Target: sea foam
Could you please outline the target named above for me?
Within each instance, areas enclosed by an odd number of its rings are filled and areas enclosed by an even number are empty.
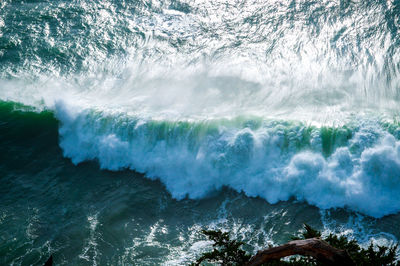
[[[198,199],[226,186],[254,197],[260,196],[270,203],[292,199],[304,201],[323,209],[343,207],[375,217],[380,217],[400,211],[400,143],[395,136],[397,131],[389,130],[385,123],[370,119],[361,119],[350,125],[335,128],[311,126],[303,123],[255,118],[245,118],[190,121],[171,121],[146,119],[121,113],[109,113],[88,108],[78,112],[63,102],[57,102],[56,107],[56,116],[61,122],[60,131],[60,144],[66,157],[70,158],[76,164],[88,160],[97,160],[102,168],[111,170],[130,169],[143,173],[151,179],[159,179],[175,199],[191,198]]]

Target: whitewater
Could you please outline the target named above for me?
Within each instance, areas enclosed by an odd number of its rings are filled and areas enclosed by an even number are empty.
[[[400,41],[399,33],[400,5],[395,1],[199,1],[9,1],[0,2],[0,110],[4,121],[28,121],[23,115],[51,116],[49,123],[57,128],[57,144],[63,155],[76,167],[95,161],[99,169],[112,171],[128,179],[140,172],[147,179],[158,180],[169,196],[179,201],[205,201],[229,189],[244,196],[240,201],[263,199],[264,204],[304,204],[318,207],[320,214],[344,210],[368,220],[398,214],[400,210]],[[90,213],[91,228],[96,228],[98,216]],[[21,117],[11,118],[13,112],[22,113]],[[44,132],[53,132],[47,126],[40,129]],[[99,262],[96,254],[89,261]]]

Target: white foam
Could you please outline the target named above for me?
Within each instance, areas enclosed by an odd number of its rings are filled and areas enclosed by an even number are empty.
[[[113,170],[128,168],[144,173],[149,177],[160,179],[175,198],[181,199],[187,196],[194,199],[203,197],[212,191],[228,186],[238,191],[242,191],[251,196],[260,196],[272,204],[293,197],[322,208],[346,207],[374,217],[379,217],[400,211],[400,142],[382,128],[378,122],[362,122],[354,129],[352,137],[345,146],[336,148],[328,157],[322,156],[320,129],[314,128],[310,141],[302,143],[303,148],[296,147],[296,141],[301,143],[301,134],[307,127],[303,125],[285,125],[265,121],[258,127],[252,129],[244,125],[234,123],[230,126],[218,121],[176,122],[145,120],[120,114],[107,114],[89,109],[78,113],[73,110],[71,116],[68,107],[59,102],[56,114],[61,122],[60,133],[61,137],[60,144],[66,157],[70,157],[75,164],[94,159],[99,161],[101,168]]]

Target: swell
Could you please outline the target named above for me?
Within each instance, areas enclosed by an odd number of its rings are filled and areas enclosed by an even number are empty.
[[[58,130],[59,122],[54,116],[53,112],[48,110],[40,111],[33,107],[14,102],[10,102],[0,101],[0,131],[1,129],[0,139],[1,143],[6,144],[9,142],[14,144],[23,142],[25,143],[30,142],[41,141],[53,142],[54,140],[58,140]]]
[[[261,197],[271,203],[294,198],[322,208],[348,208],[375,217],[380,217],[400,211],[400,144],[399,140],[400,128],[396,121],[389,122],[378,118],[361,118],[342,126],[315,126],[296,121],[263,119],[259,117],[237,117],[233,119],[214,119],[194,121],[176,121],[145,119],[122,113],[109,113],[92,109],[88,109],[77,112],[58,102],[54,112],[48,111],[38,112],[33,108],[10,102],[0,102],[1,142],[15,145],[28,141],[37,149],[50,140],[57,139],[65,157],[70,158],[74,164],[96,159],[102,169],[115,170],[130,169],[145,174],[150,179],[159,179],[175,199],[191,198],[198,199],[226,186],[252,197]]]

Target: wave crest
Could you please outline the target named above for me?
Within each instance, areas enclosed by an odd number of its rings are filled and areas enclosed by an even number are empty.
[[[204,197],[211,192],[226,186],[251,196],[259,196],[272,203],[293,198],[305,201],[321,208],[347,207],[374,217],[379,217],[400,211],[400,142],[392,135],[394,124],[388,129],[387,124],[374,120],[362,120],[340,127],[318,127],[304,124],[299,122],[264,120],[260,118],[246,118],[194,121],[173,121],[142,119],[124,114],[109,114],[89,109],[72,115],[66,105],[59,103],[56,115],[61,122],[60,133],[61,138],[60,143],[66,157],[70,157],[75,164],[88,160],[98,160],[102,169],[117,170],[128,168],[140,172],[153,179],[159,179],[176,199],[181,199],[187,197],[195,199]]]

